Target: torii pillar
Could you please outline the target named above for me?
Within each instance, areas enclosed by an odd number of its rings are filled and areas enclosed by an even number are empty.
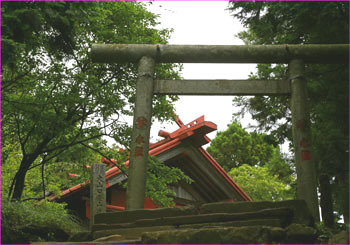
[[[315,219],[316,222],[319,222],[319,213],[317,191],[316,167],[312,151],[312,144],[311,137],[312,139],[309,107],[306,83],[304,76],[304,62],[298,59],[294,59],[289,62],[289,67],[291,87],[291,100],[292,122],[292,127],[294,152],[297,176],[297,198],[305,200],[311,213]]]
[[[149,145],[150,132],[152,116],[152,104],[154,80],[155,59],[143,55],[138,64],[138,78],[136,84],[136,98],[134,111],[133,128],[130,157],[130,162],[128,176],[128,183],[126,195],[126,210],[144,209],[145,190],[147,170]]]

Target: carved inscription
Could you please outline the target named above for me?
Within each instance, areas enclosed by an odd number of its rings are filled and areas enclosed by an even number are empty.
[[[90,194],[90,224],[93,225],[94,223],[94,217],[96,214],[103,213],[106,211],[106,184],[105,165],[103,164],[96,164],[96,163],[92,165],[91,173]]]
[[[145,140],[143,136],[139,135],[138,135],[136,139],[136,143],[138,144],[142,144],[145,143]]]
[[[303,120],[298,120],[297,125],[298,128],[302,129],[304,126],[304,124]]]
[[[306,161],[311,160],[310,151],[302,151],[302,161]]]
[[[143,157],[144,155],[144,150],[143,146],[145,142],[146,143],[145,139],[142,135],[138,135],[135,140],[136,145],[134,155],[136,157]]]
[[[135,149],[135,157],[143,157],[144,156],[144,152],[143,147],[139,146],[136,146]]]
[[[97,192],[96,199],[96,213],[100,213],[104,212],[105,204],[105,194],[104,196],[105,190],[105,173],[99,173],[98,175],[96,189],[96,194]]]
[[[144,117],[138,117],[136,120],[136,127],[139,129],[144,129],[148,122],[146,118]]]
[[[310,146],[310,144],[308,140],[304,138],[303,138],[300,143],[300,147],[301,146],[304,148],[306,148]]]

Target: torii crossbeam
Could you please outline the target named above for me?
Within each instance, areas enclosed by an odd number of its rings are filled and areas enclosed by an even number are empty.
[[[131,62],[138,63],[138,77],[136,87],[136,98],[133,125],[129,173],[126,204],[127,210],[143,209],[143,205],[145,193],[146,174],[148,158],[148,151],[152,109],[152,94],[213,95],[291,95],[292,126],[297,176],[297,198],[305,200],[315,220],[319,220],[316,174],[316,169],[312,153],[310,118],[307,96],[306,82],[304,76],[304,63],[330,64],[335,63],[349,63],[349,44],[324,45],[320,44],[306,45],[166,45],[140,44],[94,44],[91,51],[93,62],[112,63],[120,63]],[[156,63],[279,63],[288,64],[290,77],[286,81],[274,80],[154,80],[154,68]]]

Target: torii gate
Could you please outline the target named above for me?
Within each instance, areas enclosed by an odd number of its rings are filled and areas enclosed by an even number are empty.
[[[153,94],[200,95],[291,95],[291,101],[293,142],[294,147],[297,177],[297,198],[305,200],[314,218],[318,221],[319,217],[316,174],[316,167],[312,155],[311,132],[306,83],[304,76],[304,63],[348,63],[349,44],[321,45],[197,45],[164,45],[142,44],[94,44],[91,51],[93,62],[113,63],[122,63],[129,62],[138,63],[138,77],[136,87],[136,98],[133,124],[133,128],[126,205],[126,210],[143,209],[145,193],[146,173],[147,168],[152,109],[152,100]],[[286,81],[280,80],[155,80],[154,75],[155,63],[279,63],[288,64],[290,78]]]

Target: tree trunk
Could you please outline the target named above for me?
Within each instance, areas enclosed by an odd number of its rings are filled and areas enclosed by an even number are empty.
[[[326,227],[332,228],[334,225],[334,215],[333,210],[332,193],[329,176],[326,174],[320,174],[319,178],[320,188],[320,194],[321,192],[320,201],[322,219]]]
[[[23,193],[25,181],[26,174],[29,168],[35,160],[37,158],[33,156],[24,155],[21,162],[20,166],[17,172],[13,181],[14,183],[14,188],[11,200],[14,201],[20,201]]]
[[[349,188],[349,182],[347,172],[345,172],[344,180],[343,182],[345,187],[344,190],[345,188],[344,194],[345,192],[345,196],[343,204],[343,214],[344,222],[345,224],[349,224]]]
[[[344,209],[345,211],[343,215],[344,217],[344,223],[349,225],[349,208],[348,210],[349,204],[348,206],[349,202],[347,201],[346,200],[346,204]]]

